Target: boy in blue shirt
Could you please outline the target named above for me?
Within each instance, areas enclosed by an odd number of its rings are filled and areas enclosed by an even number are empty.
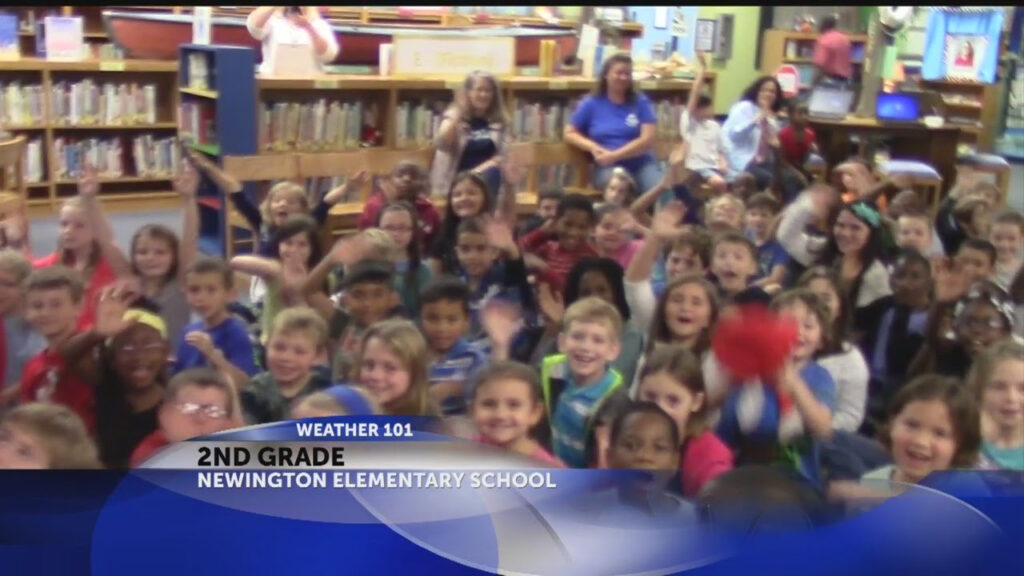
[[[786,273],[788,262],[788,255],[771,233],[771,224],[780,209],[778,200],[768,192],[761,192],[751,196],[746,205],[746,228],[747,236],[756,245],[758,256],[758,280],[753,284],[762,288],[773,285],[783,285],[786,278]]]
[[[558,338],[560,354],[544,358],[541,373],[545,406],[551,427],[553,453],[568,466],[575,468],[587,468],[587,446],[593,442],[594,416],[612,396],[625,393],[622,376],[609,366],[619,355],[621,345],[619,339],[623,322],[618,310],[610,303],[595,297],[579,299],[564,313],[562,330]]]
[[[228,264],[221,259],[205,257],[197,260],[190,266],[185,278],[185,295],[191,310],[202,319],[185,327],[174,367],[175,373],[191,368],[205,366],[213,367],[229,376],[237,388],[244,388],[250,376],[257,374],[253,345],[245,325],[230,313],[228,305],[234,298],[233,273]]]
[[[470,326],[470,293],[468,287],[458,279],[450,276],[444,276],[434,280],[425,287],[420,298],[420,324],[432,356],[429,374],[429,393],[445,415],[459,414],[465,411],[468,385],[475,373],[487,364],[487,357],[481,349],[467,339]]]

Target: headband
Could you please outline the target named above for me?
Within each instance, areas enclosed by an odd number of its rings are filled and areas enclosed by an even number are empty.
[[[988,291],[984,291],[974,286],[970,291],[967,296],[959,301],[956,306],[954,314],[955,319],[959,320],[966,309],[966,305],[972,301],[979,300],[985,301],[993,306],[1004,318],[1010,327],[1014,326],[1016,317],[1014,304],[1009,299],[1004,297],[1000,292],[994,290]]]
[[[137,323],[148,326],[156,330],[162,338],[167,339],[167,330],[166,325],[162,318],[158,315],[146,310],[135,308],[126,311],[121,318],[126,321],[137,321]]]
[[[876,208],[867,202],[859,201],[847,205],[847,208],[858,218],[873,228],[878,228],[881,224],[881,216]]]
[[[343,407],[347,410],[350,416],[363,416],[374,415],[375,413],[369,401],[356,389],[350,385],[342,384],[337,384],[323,391],[333,398]]]

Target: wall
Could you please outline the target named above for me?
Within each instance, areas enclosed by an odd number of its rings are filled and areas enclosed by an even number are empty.
[[[726,61],[711,61],[711,69],[717,73],[714,103],[716,114],[726,114],[731,106],[739,97],[745,88],[759,76],[759,72],[755,66],[755,58],[756,48],[754,43],[759,36],[759,32],[761,7],[753,6],[699,7],[698,18],[716,19],[720,14],[734,14],[734,30],[732,50],[732,57]]]
[[[643,37],[632,40],[631,50],[634,60],[649,60],[651,48],[657,43],[664,43],[667,49],[671,50],[672,34],[672,23],[673,13],[678,7],[685,17],[687,34],[679,38],[676,51],[689,61],[693,62],[694,30],[698,11],[698,7],[685,7],[667,6],[663,7],[645,6],[630,6],[629,10],[631,17],[635,17],[635,21],[645,26]],[[667,10],[666,26],[662,28],[655,27],[655,12],[659,7]]]

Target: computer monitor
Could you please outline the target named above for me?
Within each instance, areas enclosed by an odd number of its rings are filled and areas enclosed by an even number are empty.
[[[851,109],[855,95],[853,91],[843,88],[815,87],[811,93],[808,105],[809,115],[813,118],[830,118],[841,119],[845,117]]]
[[[876,106],[876,117],[879,122],[900,123],[920,122],[921,110],[919,95],[910,93],[888,93],[880,92],[877,97]]]

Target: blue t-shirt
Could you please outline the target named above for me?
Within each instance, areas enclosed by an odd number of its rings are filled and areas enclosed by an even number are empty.
[[[589,96],[582,101],[573,113],[570,122],[575,129],[588,138],[609,151],[617,150],[640,136],[643,124],[656,124],[656,118],[650,101],[645,95],[637,93],[634,99],[621,104],[614,103],[605,96]],[[642,155],[621,161],[617,164],[633,173],[649,162],[655,161],[653,154],[649,151]]]
[[[758,278],[766,277],[770,275],[772,270],[775,266],[786,266],[789,258],[788,254],[778,241],[773,239],[766,242],[758,247],[759,272]]]
[[[12,315],[3,318],[3,329],[5,333],[6,353],[6,371],[3,375],[4,380],[0,384],[0,392],[8,385],[16,385],[20,382],[24,365],[35,356],[47,348],[46,339],[36,331],[22,318]]]
[[[490,124],[486,119],[472,119],[469,123],[469,133],[467,141],[458,165],[458,172],[470,170],[491,159],[497,152],[496,146],[491,137]]]
[[[240,370],[248,375],[253,376],[259,372],[255,364],[253,345],[245,325],[238,319],[232,316],[214,327],[206,329],[202,321],[191,323],[184,328],[179,346],[178,356],[174,366],[174,374],[189,368],[208,366],[205,356],[195,347],[185,342],[185,336],[192,331],[202,330],[209,334],[214,346],[222,352],[227,360]]]
[[[446,382],[460,382],[463,386],[463,397],[446,400],[441,407],[445,415],[464,412],[466,401],[470,395],[469,387],[476,372],[487,365],[488,360],[487,356],[480,347],[463,338],[459,340],[445,356],[430,365],[428,381],[430,385]]]

